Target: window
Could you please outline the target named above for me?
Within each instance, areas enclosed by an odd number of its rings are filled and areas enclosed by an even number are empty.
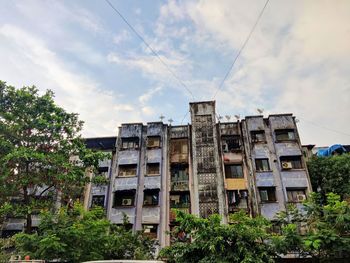
[[[173,208],[189,208],[190,206],[190,197],[189,193],[182,193],[180,192],[176,194],[171,194],[170,197],[170,207]]]
[[[275,130],[276,140],[277,141],[288,141],[295,140],[296,138],[294,129],[285,129],[281,130]]]
[[[157,233],[158,225],[153,224],[151,225],[149,224],[145,225],[144,223],[143,228],[143,230],[144,234],[148,236],[153,239],[156,239],[157,237]]]
[[[136,164],[132,164],[130,165],[119,165],[119,169],[118,176],[121,177],[132,177],[137,175],[137,166]]]
[[[9,230],[3,229],[1,232],[1,238],[8,238],[14,236],[14,235],[22,232],[22,230]]]
[[[122,150],[133,149],[138,149],[139,147],[139,138],[137,137],[131,137],[129,138],[124,138],[120,139],[122,140],[121,146]]]
[[[222,141],[222,148],[223,152],[230,152],[240,150],[240,137],[238,136],[223,136],[221,137]]]
[[[231,165],[225,165],[225,177],[228,178],[244,178],[243,173],[242,165],[240,164],[235,164]]]
[[[188,150],[187,139],[173,139],[175,140],[171,140],[171,154],[187,154],[188,152]]]
[[[265,132],[262,130],[258,130],[256,131],[251,131],[251,134],[252,142],[265,142],[266,140],[265,136]]]
[[[159,189],[151,189],[149,190],[144,190],[144,200],[143,205],[146,206],[153,206],[158,205],[159,199]]]
[[[287,194],[288,202],[296,203],[300,203],[304,201],[306,198],[305,189],[299,189],[287,188]]]
[[[189,179],[188,165],[182,165],[178,164],[180,165],[171,165],[171,180],[172,182],[181,181],[188,181]]]
[[[102,176],[108,178],[108,167],[99,167],[97,170],[97,172],[96,176]]]
[[[260,172],[265,171],[270,171],[269,160],[267,158],[264,158],[260,159],[255,159],[256,171]]]
[[[116,191],[114,195],[115,199],[114,200],[114,207],[127,207],[134,206],[135,194],[136,191],[134,190],[125,190],[123,191]]]
[[[156,148],[160,147],[160,140],[161,140],[159,136],[149,136],[147,139],[147,148]]]
[[[259,191],[260,197],[261,202],[276,202],[276,200],[275,187],[259,187]]]
[[[160,164],[158,163],[148,163],[147,166],[147,170],[146,172],[147,176],[155,176],[160,175]]]
[[[189,180],[188,165],[180,164],[173,164],[170,169],[171,173],[171,190],[174,191],[185,191],[189,190]]]
[[[283,170],[296,169],[302,169],[303,167],[302,163],[301,156],[282,156],[281,158],[280,156],[281,166]]]
[[[94,195],[93,197],[92,195],[91,207],[100,206],[100,207],[104,207],[105,196],[103,195]]]
[[[248,207],[248,201],[247,196],[248,198],[248,192],[245,190],[228,190],[227,192],[228,210],[230,213],[235,212],[241,209],[247,209]]]

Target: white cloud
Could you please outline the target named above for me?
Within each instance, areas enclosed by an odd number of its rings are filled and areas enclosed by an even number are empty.
[[[248,44],[233,69],[223,88],[216,97],[218,107],[223,113],[232,114],[239,112],[254,114],[257,107],[265,108],[269,112],[294,112],[299,118],[303,143],[331,144],[336,142],[349,143],[350,136],[333,133],[328,130],[304,124],[307,120],[311,120],[320,126],[331,127],[336,130],[350,131],[350,124],[345,121],[349,116],[350,84],[349,76],[350,70],[350,2],[345,0],[341,1],[270,1],[261,20]],[[242,45],[265,1],[200,0],[202,1],[170,1],[161,8],[158,28],[160,33],[167,32],[174,27],[180,28],[185,21],[193,21],[195,31],[189,31],[190,36],[184,37],[184,43],[196,43],[227,55],[228,64],[233,61],[234,56]],[[207,90],[213,91],[222,80],[218,79],[206,80],[188,80],[192,83],[203,83],[197,87],[196,94],[201,94],[208,99],[212,97]]]
[[[115,35],[113,38],[113,42],[117,45],[119,45],[119,44],[128,40],[131,38],[130,33],[126,30],[122,30],[120,34]]]
[[[56,101],[68,111],[73,112],[77,112],[81,114],[81,119],[85,121],[85,130],[84,135],[89,136],[93,136],[112,135],[116,134],[116,128],[120,121],[124,119],[133,120],[139,120],[139,114],[132,105],[124,104],[120,104],[120,98],[111,92],[107,92],[99,88],[99,84],[89,77],[69,71],[63,61],[60,60],[54,52],[47,48],[44,41],[36,36],[32,35],[13,25],[6,24],[0,27],[0,40],[3,44],[0,49],[2,56],[2,62],[0,69],[3,74],[4,79],[8,80],[9,84],[13,84],[19,87],[25,85],[30,85],[35,83],[41,90],[51,88],[56,94]]]
[[[140,96],[139,97],[139,102],[142,104],[144,104],[148,102],[154,95],[162,90],[162,87],[160,86],[158,86],[152,89],[150,89],[145,93]]]

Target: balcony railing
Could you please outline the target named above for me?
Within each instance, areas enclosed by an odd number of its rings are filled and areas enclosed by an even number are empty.
[[[180,180],[176,181],[172,181],[171,184],[171,191],[188,191],[189,189],[189,184],[188,180],[183,180],[179,181]]]

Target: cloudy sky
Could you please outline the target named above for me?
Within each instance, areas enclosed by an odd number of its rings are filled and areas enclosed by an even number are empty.
[[[41,0],[12,1],[0,0],[0,79],[13,86],[35,85],[42,90],[50,89],[55,92],[57,102],[69,111],[80,113],[81,119],[85,121],[84,136],[116,135],[118,124],[125,122],[158,121],[161,114],[179,124],[188,122],[188,101],[212,100],[234,58],[247,36],[266,0],[243,1],[223,0],[180,1],[134,0],[110,0],[158,54],[190,92],[174,77],[127,26],[104,0],[59,1]],[[256,108],[263,108],[265,114],[292,112],[297,117],[302,143],[307,144],[327,145],[337,143],[350,144],[350,0],[323,0],[271,0],[256,29],[224,84],[215,97],[218,115],[257,115]]]

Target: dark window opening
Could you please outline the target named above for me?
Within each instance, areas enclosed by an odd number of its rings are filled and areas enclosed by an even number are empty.
[[[248,209],[248,192],[245,190],[227,190],[228,211],[229,213],[233,213],[239,210],[244,209]]]
[[[143,205],[146,206],[153,206],[158,205],[159,201],[159,189],[146,189],[148,190],[144,190],[144,200]]]
[[[137,165],[135,164],[131,164],[129,165],[119,165],[119,169],[118,176],[121,177],[132,177],[137,175]]]
[[[134,206],[135,196],[135,190],[126,190],[122,191],[116,191],[114,194],[115,199],[114,200],[114,207],[118,207],[123,206],[127,207]]]
[[[189,180],[189,176],[188,165],[184,165],[179,164],[175,165],[171,165],[171,190],[174,191],[187,191],[189,188],[189,184],[188,186]]]
[[[260,159],[255,159],[256,171],[260,172],[265,171],[270,171],[269,160],[270,159],[264,158]]]
[[[259,187],[259,193],[261,202],[276,202],[276,196],[275,187]]]
[[[222,143],[222,148],[223,152],[232,152],[240,150],[240,136],[223,136],[221,137]]]
[[[170,194],[170,208],[189,208],[190,206],[190,197],[189,193],[186,193],[180,192],[178,193],[174,193]]]
[[[1,233],[1,238],[8,238],[13,236],[18,233],[20,233],[23,231],[21,230],[2,230]]]
[[[160,164],[158,163],[149,163],[147,164],[147,168],[146,175],[149,176],[156,176],[160,175]]]
[[[302,163],[301,156],[282,156],[281,158],[280,156],[281,166],[283,170],[296,169],[302,169],[303,167]]]
[[[139,138],[137,137],[131,137],[129,138],[122,138],[121,147],[122,150],[133,149],[138,149],[139,147]]]
[[[104,207],[105,197],[104,195],[94,195],[93,197],[92,195],[91,206],[91,207],[100,206],[100,207]]]
[[[97,169],[97,173],[96,176],[100,176],[108,178],[108,167],[100,167]]]
[[[161,147],[161,140],[160,136],[150,136],[148,137],[147,138],[147,148],[157,148]]]
[[[228,165],[225,165],[225,178],[244,178],[242,165],[240,164],[232,164]]]
[[[295,130],[293,129],[285,129],[281,130],[275,130],[276,140],[277,141],[291,141],[296,140]]]
[[[295,203],[300,203],[306,200],[306,195],[305,188],[300,189],[292,188],[287,188],[287,194],[288,202]]]
[[[264,142],[266,141],[265,132],[262,130],[259,130],[255,131],[251,131],[251,134],[252,142],[256,143],[257,142]]]
[[[148,236],[153,239],[156,239],[157,237],[157,235],[158,225],[154,224],[143,224],[143,230],[144,234]]]

